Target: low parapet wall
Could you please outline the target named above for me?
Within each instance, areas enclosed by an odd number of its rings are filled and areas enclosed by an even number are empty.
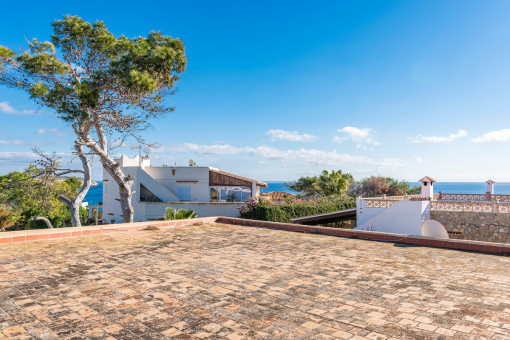
[[[491,213],[447,211],[431,211],[431,219],[435,220],[443,224],[449,233],[459,235],[454,237],[461,239],[482,241],[504,243],[510,243],[510,214],[502,213]]]
[[[125,232],[142,230],[148,227],[155,227],[162,229],[205,223],[224,223],[254,227],[259,227],[300,232],[304,232],[344,237],[351,237],[370,240],[384,241],[424,246],[475,251],[497,254],[510,254],[510,244],[497,243],[463,240],[431,238],[378,232],[352,230],[346,229],[273,222],[262,221],[228,217],[208,217],[184,220],[144,222],[128,224],[118,224],[76,228],[61,228],[6,232],[0,233],[0,243],[8,243],[28,241],[48,240],[91,235],[110,234],[118,232]]]

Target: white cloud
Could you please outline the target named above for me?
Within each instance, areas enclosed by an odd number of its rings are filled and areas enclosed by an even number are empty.
[[[242,148],[239,148],[226,144],[201,145],[190,143],[182,143],[158,148],[157,151],[165,151],[175,153],[180,153],[193,152],[199,155],[231,155],[236,154],[242,152]]]
[[[282,140],[300,142],[310,142],[315,141],[318,137],[313,135],[307,134],[300,134],[296,131],[287,131],[279,129],[274,129],[267,131],[267,135],[271,136],[271,141]]]
[[[8,140],[4,139],[0,139],[0,145],[24,145],[25,143],[25,141],[24,140],[16,139],[10,139]]]
[[[41,128],[38,130],[38,134],[48,134],[54,136],[62,137],[67,135],[67,133],[56,128],[50,129]]]
[[[27,165],[31,162],[36,158],[35,154],[31,152],[0,152],[0,164],[6,164],[10,165],[15,164],[23,164]]]
[[[474,142],[486,142],[493,141],[502,142],[506,142],[510,140],[510,129],[501,129],[503,130],[499,130],[491,131],[473,139],[471,140]]]
[[[0,112],[7,114],[16,115],[30,115],[35,113],[35,111],[33,110],[25,110],[19,111],[17,110],[8,103],[10,102],[0,102]]]
[[[421,157],[417,156],[413,156],[413,157],[417,163],[418,161],[420,164],[423,160]]]
[[[418,135],[413,138],[409,138],[411,139],[411,143],[430,142],[435,143],[443,143],[452,142],[457,139],[463,137],[467,136],[468,134],[466,130],[459,130],[458,132],[445,137],[435,136],[426,136]]]
[[[174,153],[187,153],[192,152],[202,156],[207,155],[227,155],[248,154],[256,157],[260,160],[279,160],[283,162],[291,162],[295,161],[318,165],[333,165],[337,166],[343,163],[351,163],[368,164],[380,168],[390,168],[402,166],[404,162],[394,159],[385,159],[377,161],[367,157],[341,153],[335,150],[330,151],[326,151],[314,149],[304,149],[306,148],[281,150],[270,146],[259,146],[253,147],[249,146],[241,147],[235,147],[227,144],[221,145],[201,145],[190,143],[181,143],[183,144],[170,145],[159,149],[159,151]]]
[[[347,126],[337,131],[341,134],[340,136],[336,135],[334,136],[333,140],[338,143],[341,143],[345,141],[352,141],[359,144],[355,147],[365,149],[367,148],[361,144],[377,145],[381,144],[373,140],[373,130],[369,128],[359,128],[351,126]]]

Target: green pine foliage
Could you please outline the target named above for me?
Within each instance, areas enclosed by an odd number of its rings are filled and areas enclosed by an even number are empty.
[[[59,195],[76,195],[81,185],[81,180],[77,178],[73,177],[62,180],[37,177],[35,169],[32,166],[23,172],[15,171],[0,177],[0,229],[7,230],[39,229],[48,227],[43,221],[32,221],[32,217],[41,216],[48,218],[55,228],[66,226],[71,226],[71,214],[69,208],[59,200]],[[85,208],[80,208],[80,219],[84,225],[87,218],[87,212]]]

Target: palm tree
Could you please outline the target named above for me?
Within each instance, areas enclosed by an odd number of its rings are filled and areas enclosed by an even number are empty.
[[[181,209],[177,210],[169,207],[167,208],[166,209],[165,220],[170,220],[189,219],[196,218],[198,215],[194,210],[190,209],[189,210],[185,209]]]
[[[341,195],[349,186],[353,179],[352,175],[349,173],[344,173],[340,170],[332,170],[329,173],[327,170],[323,170],[316,184],[318,191],[323,196],[328,196]]]

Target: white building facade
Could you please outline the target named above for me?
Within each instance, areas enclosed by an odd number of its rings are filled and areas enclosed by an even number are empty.
[[[117,160],[123,171],[136,180],[133,189],[132,203],[134,210],[134,218],[136,222],[162,218],[165,213],[165,208],[170,207],[176,209],[192,209],[196,211],[199,217],[218,216],[226,216],[233,217],[238,216],[240,206],[250,197],[258,197],[260,193],[260,188],[268,187],[266,183],[229,173],[210,167],[195,166],[191,160],[189,166],[151,166],[150,158],[137,156],[132,158],[123,155]],[[120,206],[118,185],[107,172],[103,169],[103,219],[109,223],[122,221],[122,212]]]

